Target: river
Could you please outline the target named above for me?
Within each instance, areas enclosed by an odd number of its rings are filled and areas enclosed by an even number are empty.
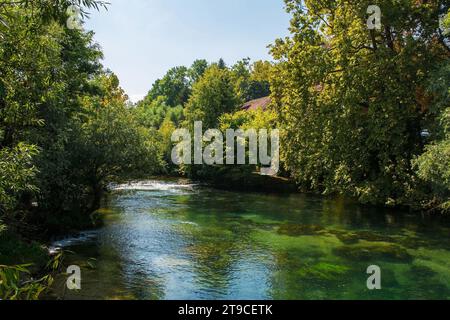
[[[50,296],[61,299],[311,299],[450,299],[450,223],[394,210],[361,206],[340,198],[327,198],[298,194],[279,195],[273,194],[230,192],[173,181],[154,180],[117,187],[105,201],[105,206],[100,211],[105,220],[104,228],[55,242],[53,249],[66,249],[65,264],[81,266],[81,291],[64,290],[65,276],[57,277]],[[381,268],[381,290],[368,290],[367,285],[367,268],[373,264]]]

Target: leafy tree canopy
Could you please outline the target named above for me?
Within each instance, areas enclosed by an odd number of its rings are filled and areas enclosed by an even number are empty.
[[[326,193],[338,192],[358,197],[363,202],[393,205],[420,203],[427,195],[421,187],[411,163],[415,156],[421,154],[425,143],[421,135],[427,114],[436,107],[426,88],[430,73],[449,58],[448,38],[444,36],[439,21],[442,14],[447,12],[449,5],[447,1],[386,0],[377,2],[382,12],[382,30],[368,30],[366,11],[371,2],[367,1],[295,0],[285,0],[287,11],[292,14],[291,37],[277,40],[272,47],[272,53],[277,62],[271,81],[273,99],[280,124],[284,131],[282,152],[285,163],[294,178],[306,189],[311,189]]]

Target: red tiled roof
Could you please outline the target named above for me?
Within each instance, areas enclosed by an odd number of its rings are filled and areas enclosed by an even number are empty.
[[[243,110],[247,110],[245,111],[252,110],[256,110],[261,108],[262,110],[266,110],[271,102],[271,98],[269,97],[265,97],[257,99],[248,102],[244,104],[241,108]]]

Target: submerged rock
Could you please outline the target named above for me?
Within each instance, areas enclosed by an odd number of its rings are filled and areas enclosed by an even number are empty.
[[[324,228],[320,226],[316,225],[312,225],[290,224],[284,224],[278,228],[278,234],[282,235],[293,236],[291,237],[306,236],[317,235],[324,231]]]
[[[383,260],[397,262],[405,262],[403,263],[411,262],[413,258],[404,247],[397,245],[389,243],[379,243],[375,244],[369,244],[349,246],[344,246],[333,249],[333,253],[339,256],[350,260],[371,261],[375,262],[379,260]]]

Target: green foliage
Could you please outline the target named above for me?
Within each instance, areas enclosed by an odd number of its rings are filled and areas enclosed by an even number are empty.
[[[433,197],[428,207],[437,207],[445,211],[450,211],[450,103],[450,63],[446,63],[439,68],[433,75],[430,80],[430,84],[428,90],[433,96],[433,108],[431,115],[438,114],[437,121],[431,122],[432,126],[432,142],[426,146],[425,153],[413,161],[418,173],[419,177],[425,181],[431,184]]]
[[[165,103],[167,106],[172,107],[184,106],[191,94],[193,84],[197,82],[204,74],[208,67],[208,62],[205,60],[195,60],[190,68],[183,66],[174,67],[169,70],[164,77],[156,81],[147,95],[138,105],[143,105],[150,106],[154,101],[158,101],[158,104]]]
[[[424,143],[421,137],[425,115],[434,108],[427,98],[425,89],[429,74],[436,66],[448,59],[448,46],[439,33],[439,14],[449,6],[443,1],[429,1],[425,4],[413,0],[395,1],[378,1],[382,14],[383,30],[368,30],[366,12],[369,2],[330,1],[302,1],[286,0],[287,9],[292,15],[291,27],[292,37],[283,40],[279,39],[272,47],[272,53],[278,61],[271,76],[272,94],[281,127],[285,129],[282,138],[282,157],[292,175],[303,188],[326,193],[340,193],[355,196],[365,203],[417,206],[426,197],[411,164],[412,159],[422,152]]]
[[[128,108],[127,97],[120,87],[118,78],[110,72],[104,70],[100,62],[103,54],[93,40],[93,33],[67,29],[65,23],[67,19],[66,9],[71,3],[87,9],[105,5],[102,1],[83,0],[37,1],[0,1],[0,131],[0,220],[0,257],[0,299],[37,299],[52,281],[51,275],[44,275],[35,279],[35,275],[44,270],[47,253],[40,245],[22,238],[25,229],[27,236],[37,237],[37,229],[49,234],[92,226],[92,211],[99,207],[100,198],[109,183],[140,177],[164,170],[159,131],[141,125],[133,111]],[[165,118],[176,121],[183,111],[179,108],[166,112]],[[52,266],[56,267],[60,263],[53,261]],[[89,12],[83,11],[85,17]]]
[[[117,78],[114,74],[106,73],[93,80],[91,85],[96,88],[97,95],[85,96],[76,117],[70,121],[70,125],[64,133],[62,145],[57,144],[52,146],[52,159],[43,159],[42,165],[45,169],[46,176],[41,175],[46,191],[40,193],[42,208],[53,211],[58,207],[65,212],[86,213],[98,209],[101,197],[109,183],[130,179],[159,172],[163,167],[162,155],[159,148],[157,131],[142,127],[136,118],[133,111],[127,107],[125,103],[127,99],[119,85]],[[46,225],[58,225],[62,222],[51,217],[46,217]],[[66,220],[68,213],[60,218],[69,226],[74,223]],[[50,175],[57,170],[61,173],[55,177]],[[54,163],[55,156],[61,160]],[[84,215],[87,224],[89,216]],[[80,223],[78,219],[72,219],[76,223]]]
[[[185,115],[187,126],[191,127],[195,121],[203,121],[204,128],[217,128],[218,124],[218,119],[221,115],[235,110],[237,105],[237,98],[234,91],[230,70],[219,68],[216,64],[208,68],[203,76],[198,82],[194,84],[192,94],[185,108]]]
[[[165,101],[166,101],[166,97],[157,97],[156,99],[148,101],[148,98],[138,103],[135,110],[136,116],[140,124],[146,128],[150,128],[159,129],[165,120],[169,120],[173,122],[177,126],[180,124],[184,116],[182,106],[172,107],[168,106]]]
[[[260,165],[248,164],[246,165],[225,165],[209,166],[205,165],[189,166],[183,166],[182,171],[188,175],[197,178],[213,181],[224,186],[228,186],[241,187],[245,185],[248,188],[255,187],[255,189],[259,188],[261,183],[266,183],[267,180],[259,179],[258,173],[260,168]],[[236,130],[241,129],[244,131],[251,129],[257,132],[261,129],[267,129],[270,135],[270,129],[276,128],[276,113],[259,109],[251,111],[239,111],[232,113],[227,113],[220,116],[218,120],[218,128],[225,138],[227,129],[232,129]],[[248,163],[249,156],[248,139],[246,139],[246,162]],[[224,158],[223,163],[226,163],[226,141],[224,141],[223,149],[224,151]],[[246,183],[243,183],[244,179]]]
[[[173,132],[177,129],[176,122],[167,117],[159,128],[158,132],[160,140],[159,142],[162,155],[165,163],[171,171],[176,171],[176,169],[172,163],[172,136]]]
[[[234,83],[236,93],[239,99],[241,104],[252,100],[270,95],[270,89],[269,78],[271,66],[269,62],[258,61],[251,65],[249,57],[237,62],[231,69],[232,78]]]
[[[56,21],[63,25],[67,19],[67,8],[72,5],[77,6],[83,19],[89,16],[89,10],[99,10],[102,8],[107,9],[109,2],[98,0],[19,0],[15,1],[5,0],[0,0],[0,34],[13,25],[20,14],[26,11],[34,13],[29,19],[30,26],[36,27]]]
[[[276,128],[277,124],[277,120],[276,113],[271,111],[265,111],[261,109],[245,111],[243,110],[232,113],[222,115],[219,119],[220,124],[219,128],[224,133],[224,137],[227,129],[232,129],[236,130],[240,129],[244,131],[249,130],[256,130],[256,132],[262,129],[268,130],[270,137],[270,130]],[[236,178],[243,179],[243,178],[248,179],[257,172],[259,172],[259,166],[255,165],[239,165],[237,166],[228,166],[228,168],[222,169],[223,173],[231,174],[236,176]],[[248,151],[248,138],[246,141],[247,160],[249,156]],[[233,173],[229,173],[230,169]]]
[[[89,220],[90,210],[97,205],[99,195],[107,183],[115,179],[119,180],[134,176],[138,170],[150,174],[162,168],[161,153],[157,142],[157,132],[142,128],[127,107],[127,98],[119,84],[118,78],[110,72],[104,70],[100,62],[103,54],[92,38],[94,33],[67,29],[65,25],[67,18],[65,10],[70,1],[60,1],[54,9],[61,14],[61,18],[46,14],[45,6],[50,5],[51,1],[30,1],[26,3],[18,2],[13,5],[2,1],[0,11],[9,13],[8,27],[1,31],[0,56],[0,162],[2,160],[0,190],[0,211],[14,211],[17,206],[21,206],[21,216],[28,223],[36,224],[49,232],[56,231],[47,225],[51,220],[53,226],[67,228],[86,227],[84,221]],[[88,8],[98,6],[101,2],[87,1],[74,1]],[[8,217],[14,221],[14,213]]]
[[[23,264],[11,266],[0,265],[0,300],[37,300],[50,288],[54,281],[53,276],[55,272],[59,272],[64,258],[64,253],[62,252],[52,257],[49,261],[47,254],[45,257],[46,261],[45,266],[37,266],[34,264]],[[45,275],[40,275],[36,271],[37,267],[40,270],[45,270],[47,274]],[[23,245],[19,240],[19,245]],[[32,257],[28,259],[32,260]]]
[[[87,105],[87,110],[89,114],[87,121],[81,123],[79,131],[76,135],[72,156],[75,164],[82,164],[79,169],[87,171],[84,176],[88,177],[95,183],[100,183],[104,184],[118,179],[125,179],[142,175],[155,173],[160,169],[162,164],[157,151],[156,131],[139,126],[132,112],[122,104],[98,104],[94,102]]]
[[[441,20],[442,35],[445,36],[449,36],[450,32],[450,9],[448,9],[447,14],[445,14],[443,18]]]
[[[184,110],[185,121],[183,122],[182,126],[189,129],[193,132],[194,121],[202,121],[204,130],[218,128],[220,116],[228,112],[234,111],[237,107],[238,101],[234,90],[230,71],[226,67],[222,59],[223,65],[213,64],[207,69],[202,77],[193,85],[192,93]],[[190,177],[195,178],[212,179],[220,177],[221,168],[202,165],[197,166],[183,165],[179,170],[184,174]]]
[[[450,137],[440,142],[431,145],[426,148],[426,152],[417,159],[418,171],[420,178],[433,184],[434,188],[433,189],[435,196],[440,197],[440,199],[435,199],[441,208],[447,211],[450,210]]]
[[[134,112],[140,124],[145,127],[159,130],[160,144],[160,149],[165,161],[169,166],[170,172],[175,170],[172,164],[171,155],[172,148],[171,135],[176,128],[183,127],[192,128],[194,121],[203,121],[205,128],[216,128],[219,124],[219,119],[223,114],[236,110],[238,106],[249,100],[269,95],[269,79],[272,67],[271,63],[263,61],[258,61],[250,65],[250,59],[245,59],[228,68],[222,58],[218,63],[209,64],[206,60],[196,60],[190,68],[182,67],[173,68],[161,79],[156,81],[149,93],[143,100],[137,103]],[[212,171],[206,167],[202,167],[201,172]],[[181,172],[190,172],[188,168],[182,168]]]
[[[0,231],[0,299],[23,300],[21,299],[32,300],[37,299],[52,282],[52,276],[41,274],[41,271],[46,269],[48,264],[48,251],[42,246],[35,242],[28,243],[10,231],[6,230],[5,232]],[[49,272],[55,269],[48,269]]]
[[[158,167],[168,169],[168,171],[175,171],[171,158],[172,146],[172,142],[171,140],[172,134],[181,124],[184,119],[184,111],[183,106],[171,107],[166,104],[166,97],[158,97],[154,100],[150,100],[147,96],[144,100],[139,102],[135,108],[131,110],[135,117],[139,125],[151,131],[158,151],[157,153],[163,163]],[[154,172],[161,172],[161,170],[157,170]]]
[[[227,66],[224,60],[222,59],[224,58],[220,58],[218,62],[215,65],[220,69],[227,69]]]
[[[188,68],[184,67],[175,67],[170,69],[167,73],[163,78],[156,81],[147,96],[147,100],[154,100],[160,97],[165,97],[167,105],[174,107],[180,105],[184,105],[188,99],[190,94],[190,81],[188,77]]]
[[[0,218],[2,211],[10,211],[15,208],[22,192],[32,192],[36,191],[36,187],[33,184],[33,179],[36,173],[36,168],[32,163],[33,156],[37,154],[37,149],[33,146],[31,146],[21,143],[12,149],[8,148],[0,149]]]
[[[228,129],[244,129],[242,130],[253,129],[258,130],[262,129],[266,129],[268,130],[276,128],[277,124],[277,116],[275,112],[270,110],[266,111],[260,109],[255,110],[250,110],[246,111],[242,110],[234,113],[225,114],[220,117],[220,130],[225,131]]]
[[[29,269],[35,272],[45,267],[48,259],[48,250],[36,242],[23,240],[21,237],[14,232],[14,227],[9,227],[9,228],[0,233],[0,264],[11,265],[31,264],[34,266]]]
[[[191,86],[201,78],[207,69],[209,65],[207,61],[203,59],[199,59],[199,60],[194,61],[192,65],[188,71],[188,75],[190,82]]]
[[[51,284],[53,280],[50,275],[45,276],[40,279],[24,281],[24,275],[30,278],[30,273],[28,269],[31,265],[26,265],[12,266],[12,267],[0,265],[0,299],[5,300],[38,300],[41,295]]]

